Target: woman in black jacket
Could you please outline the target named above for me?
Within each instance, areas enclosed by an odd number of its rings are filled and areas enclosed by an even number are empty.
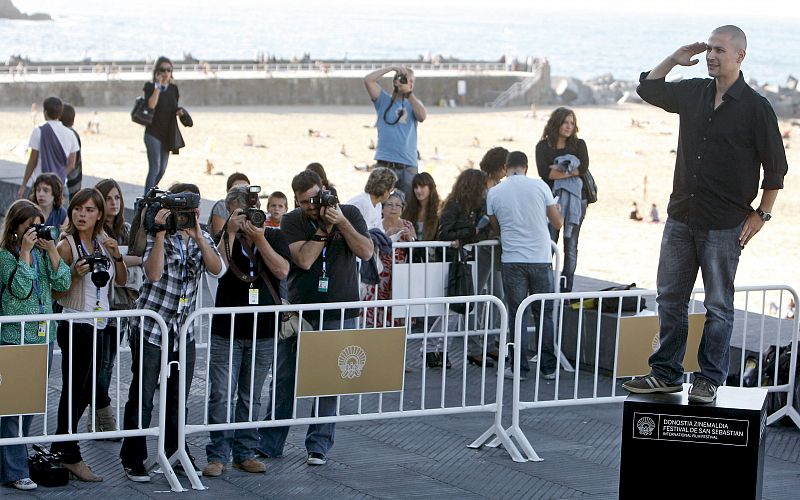
[[[445,241],[451,241],[451,247],[447,252],[446,261],[451,262],[458,258],[458,251],[463,245],[489,239],[489,224],[478,224],[484,216],[484,202],[487,191],[487,176],[483,171],[476,169],[469,169],[462,172],[455,181],[451,192],[445,201],[439,219],[438,240]],[[468,336],[468,353],[467,358],[470,363],[479,366],[483,365],[483,354],[482,337],[476,335]],[[435,339],[429,346],[427,358],[428,366],[441,366],[443,361],[441,339]],[[491,362],[487,360],[487,366],[494,366]],[[446,367],[451,366],[449,359]]]
[[[170,59],[163,56],[158,58],[154,66],[152,81],[145,83],[143,89],[148,108],[154,109],[153,122],[145,128],[144,141],[146,147],[148,163],[148,171],[144,190],[145,196],[150,188],[157,185],[161,180],[166,170],[170,152],[177,154],[184,144],[177,122],[177,116],[182,116],[184,112],[179,106],[179,91],[172,78],[173,70],[173,65]]]

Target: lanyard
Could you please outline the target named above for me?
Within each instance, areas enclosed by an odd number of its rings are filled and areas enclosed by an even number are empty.
[[[184,251],[183,243],[182,239],[180,235],[175,235],[179,251],[181,268],[182,272],[181,283],[181,299],[185,300],[187,296],[188,286],[188,243],[185,252]]]
[[[249,272],[250,277],[252,278],[256,275],[254,273],[255,271],[256,263],[254,262],[255,258],[255,254],[257,250],[250,252],[248,252],[249,248],[246,249],[246,245],[244,241],[239,240],[240,245],[240,249],[242,253],[248,260]]]
[[[39,272],[38,251],[34,248],[31,253],[32,257],[34,272],[34,278],[33,283],[34,291],[36,295],[39,307],[39,314],[44,314],[45,313],[40,291],[39,276]]]

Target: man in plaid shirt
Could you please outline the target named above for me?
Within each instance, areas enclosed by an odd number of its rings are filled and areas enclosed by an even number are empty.
[[[141,376],[141,428],[149,428],[153,406],[153,397],[159,382],[162,340],[171,343],[169,361],[178,361],[179,330],[189,313],[195,308],[196,292],[206,271],[219,278],[225,273],[225,266],[209,234],[202,230],[198,221],[194,228],[182,230],[170,235],[164,230],[148,234],[144,259],[145,279],[136,308],[153,310],[163,318],[168,328],[169,339],[162,339],[162,333],[156,322],[149,318],[135,318],[131,320],[130,341],[132,352],[132,379],[124,415],[124,429],[139,429],[139,385]],[[137,482],[148,482],[150,478],[143,464],[147,457],[146,437],[131,437],[124,439],[120,453],[122,464],[128,478]],[[178,369],[171,364],[167,392],[167,431],[165,437],[167,457],[177,451],[178,394],[179,384]],[[193,376],[195,357],[195,346],[192,326],[187,330],[187,392]],[[199,189],[194,184],[175,184],[170,189],[171,193],[193,192],[199,195]],[[156,224],[164,224],[171,211],[162,208],[155,217]],[[140,355],[142,368],[140,373]]]

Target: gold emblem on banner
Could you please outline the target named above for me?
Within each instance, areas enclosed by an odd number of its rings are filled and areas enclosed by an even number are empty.
[[[29,344],[27,345],[8,345],[0,347],[0,377],[2,381],[0,385],[0,415],[10,415],[41,414],[45,412],[47,391],[47,370],[48,344]]]
[[[310,332],[301,332],[298,342],[298,369],[296,396],[302,397],[387,392],[402,391],[404,375],[406,332],[404,327],[391,328]]]
[[[619,325],[619,344],[617,370],[616,377],[628,377],[645,375],[651,372],[647,359],[660,347],[659,326],[659,318],[655,316],[634,316],[630,317],[621,317]],[[686,372],[692,372],[700,370],[697,355],[703,330],[705,318],[705,314],[690,314],[687,346],[683,361],[683,367]]]

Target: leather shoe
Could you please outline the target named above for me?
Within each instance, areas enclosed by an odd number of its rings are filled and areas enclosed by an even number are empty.
[[[443,364],[442,359],[442,354],[433,352],[427,352],[426,355],[426,363],[428,368],[441,368]]]
[[[499,352],[497,351],[489,351],[488,353],[487,351],[487,356],[495,361],[498,361],[499,357]]]
[[[479,356],[467,356],[467,361],[468,359],[469,364],[474,365],[479,367],[483,366],[484,359]],[[485,361],[487,369],[495,366],[494,362],[489,359],[487,359]],[[487,357],[489,357],[487,353]]]
[[[79,480],[87,482],[99,482],[103,481],[103,478],[93,473],[89,467],[84,461],[81,461],[73,464],[63,463],[60,464],[69,471],[73,476]]]

